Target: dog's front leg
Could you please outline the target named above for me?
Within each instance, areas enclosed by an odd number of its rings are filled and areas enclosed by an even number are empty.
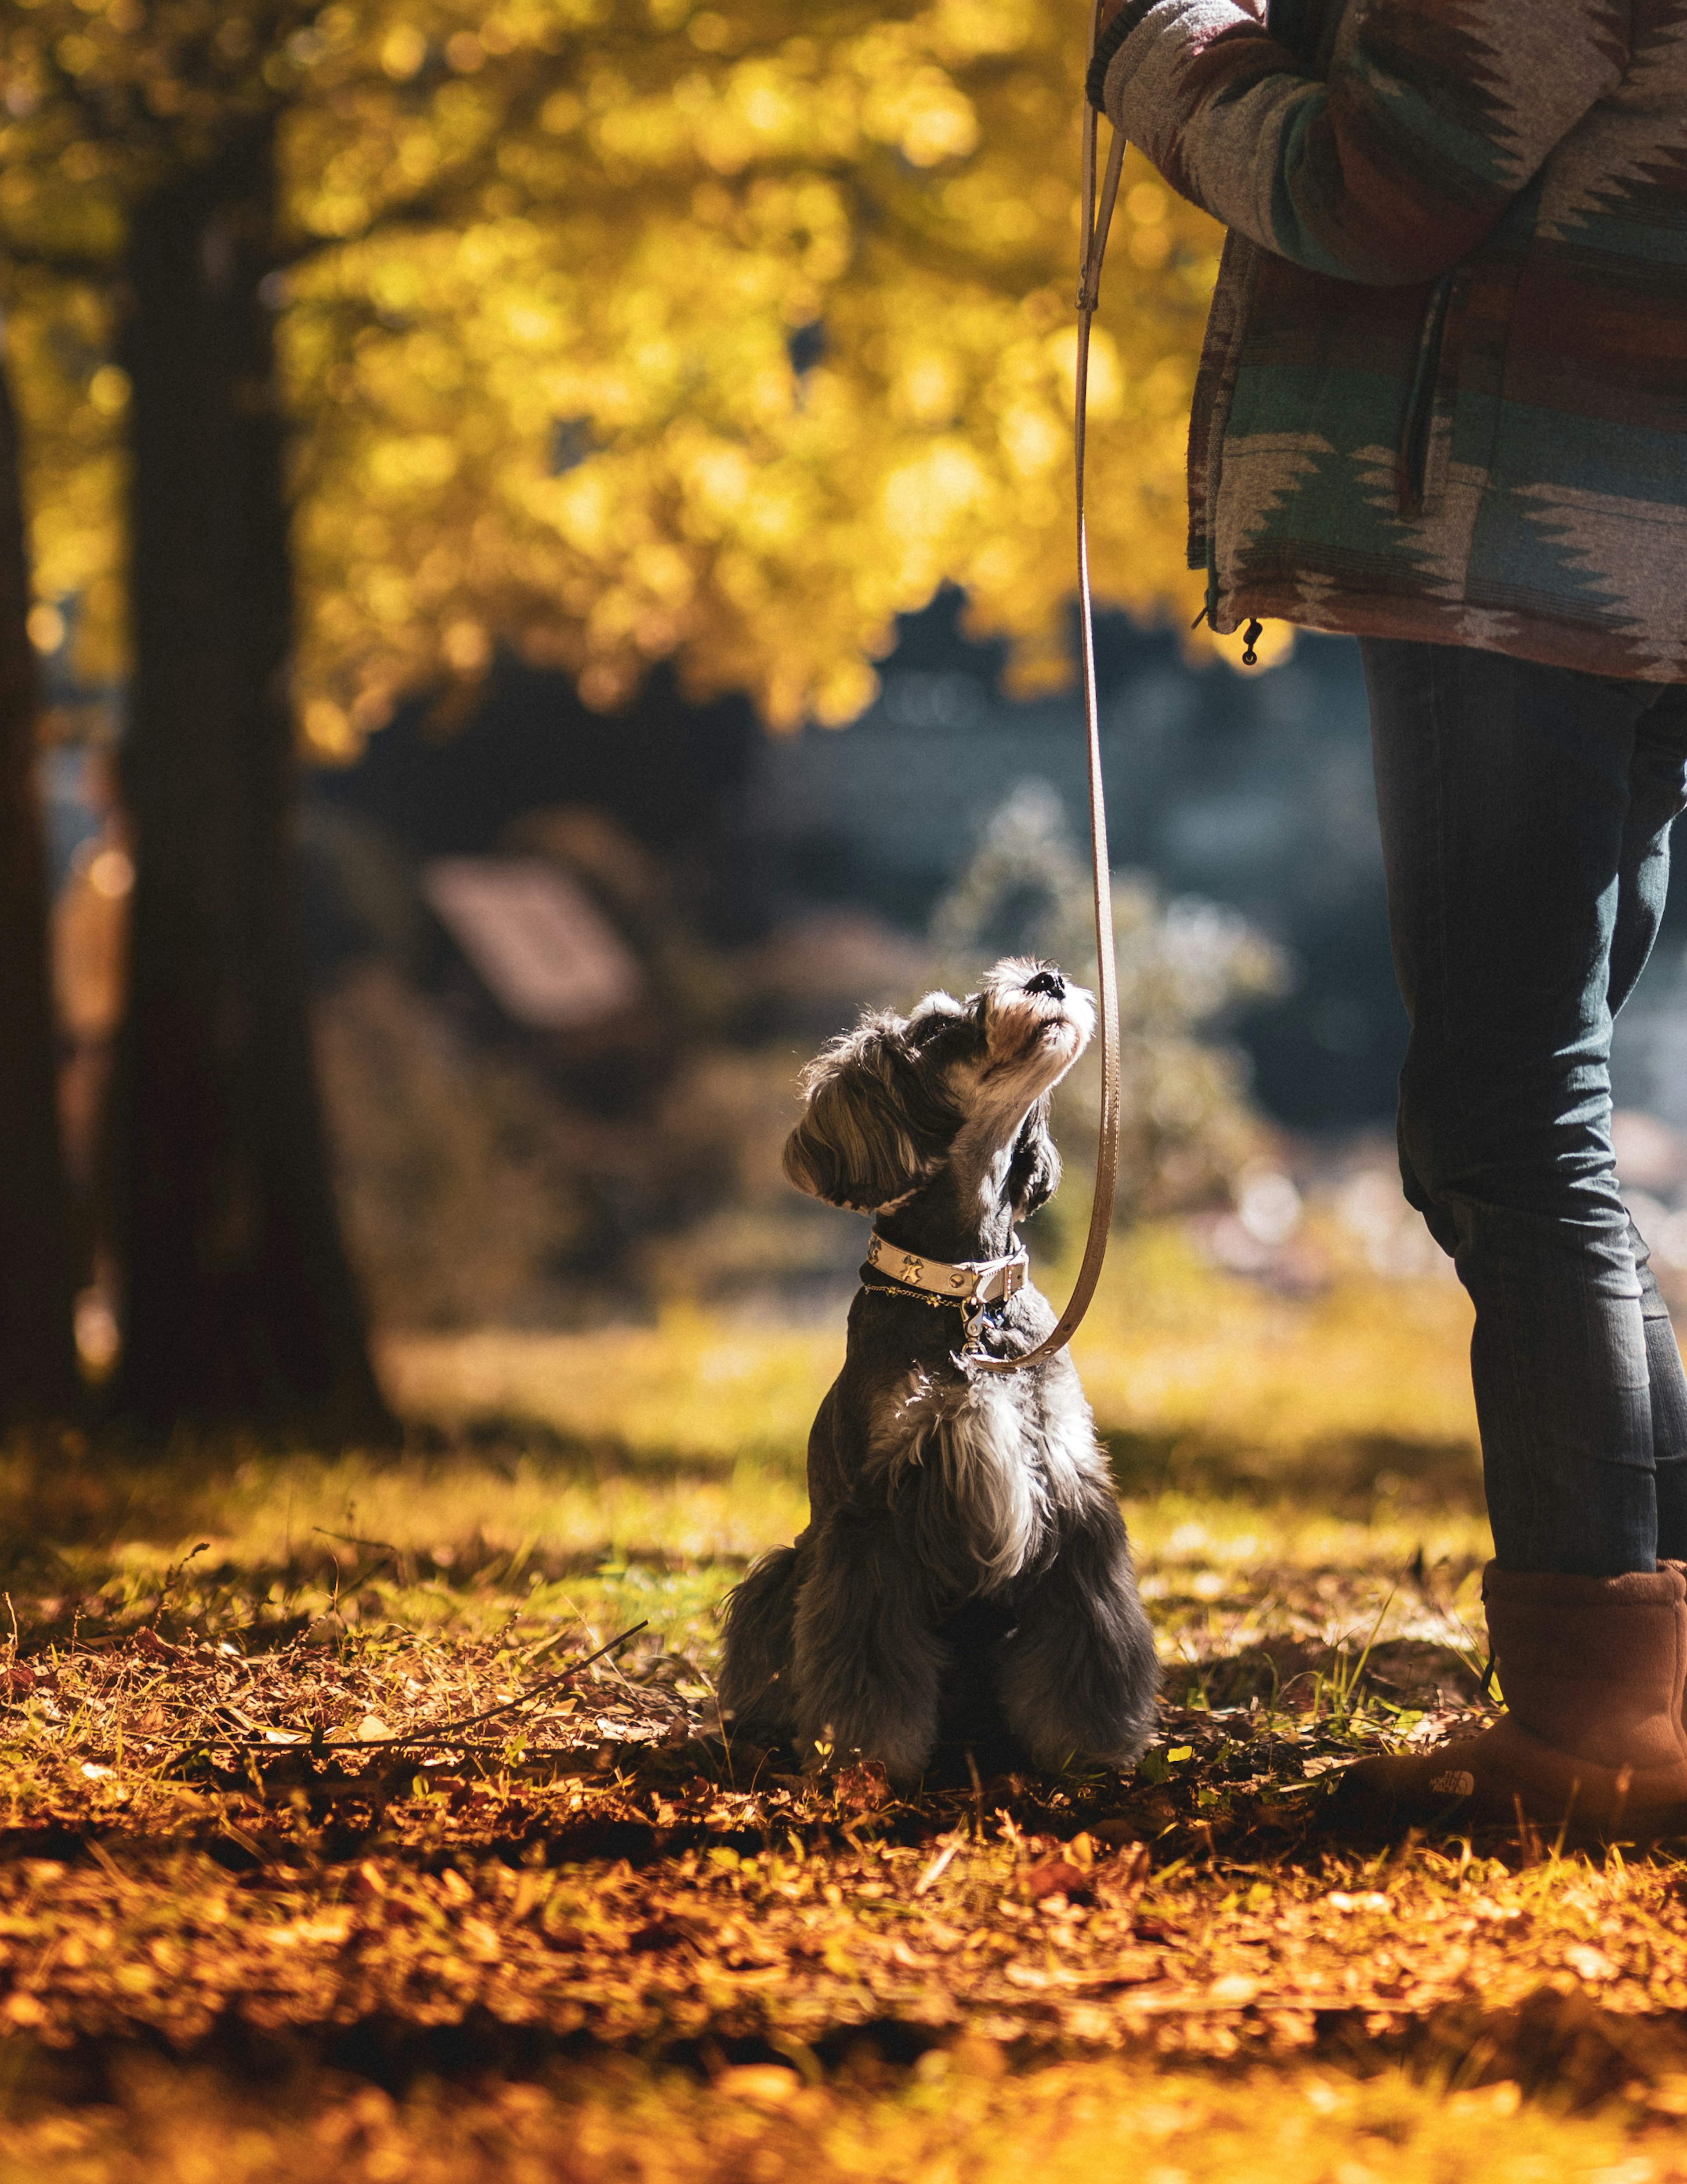
[[[1011,1727],[1039,1765],[1054,1770],[1074,1758],[1122,1767],[1137,1758],[1150,1732],[1161,1672],[1150,1628],[1138,1595],[1123,1520],[1111,1493],[1097,1485],[1065,1519],[1060,1552],[1019,1609],[1019,1628],[1008,1644],[1001,1696]]]
[[[899,1783],[917,1780],[929,1758],[937,1736],[940,1680],[947,1651],[930,1627],[918,1571],[897,1543],[889,1512],[844,1509],[812,1535],[808,1571],[798,1600],[794,1629],[794,1680],[799,1730],[810,1748],[827,1747],[838,1758],[878,1762]]]

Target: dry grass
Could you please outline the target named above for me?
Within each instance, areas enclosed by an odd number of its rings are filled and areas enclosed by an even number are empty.
[[[1202,1262],[1179,1227],[1148,1228],[1116,1244],[1098,1300],[1074,1349],[1104,1430],[1178,1446],[1187,1457],[1228,1455],[1262,1474],[1351,1443],[1397,1442],[1402,1449],[1473,1449],[1476,1429],[1466,1362],[1471,1315],[1462,1291],[1450,1282],[1390,1283],[1352,1273],[1309,1300],[1289,1298],[1217,1273]],[[674,1310],[659,1327],[572,1335],[490,1333],[390,1339],[382,1352],[383,1373],[404,1411],[466,1428],[526,1424],[631,1465],[785,1463],[804,1446],[816,1401],[843,1357],[843,1323],[818,1331],[723,1325],[693,1310]]]
[[[1169,1677],[1161,1736],[1136,1775],[958,1782],[903,1802],[865,1774],[806,1783],[751,1755],[710,1758],[713,1609],[749,1555],[802,1523],[801,1447],[839,1335],[715,1325],[694,1316],[598,1337],[483,1337],[391,1345],[390,1383],[431,1429],[398,1460],[176,1457],[162,1468],[73,1451],[16,1451],[7,1484],[19,1547],[6,1578],[19,1644],[0,1664],[0,2018],[12,2028],[1,2180],[416,2178],[995,2180],[1039,2163],[1055,2184],[1105,2165],[1162,2184],[1267,2174],[1286,2183],[1687,2177],[1687,1890],[1671,1856],[1593,1863],[1539,1841],[1367,1845],[1329,1836],[1318,1820],[1321,1777],[1354,1749],[1437,1731],[1474,1709],[1474,1576],[1484,1551],[1459,1293],[1351,1282],[1298,1302],[1218,1279],[1164,1231],[1120,1254],[1081,1357],[1126,1495]],[[543,1689],[574,1652],[642,1619],[618,1663]]]

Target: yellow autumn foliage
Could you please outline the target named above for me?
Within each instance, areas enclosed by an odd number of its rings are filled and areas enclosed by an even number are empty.
[[[359,0],[305,8],[273,0],[17,0],[1,33],[0,232],[14,366],[30,428],[37,582],[47,600],[73,599],[84,663],[108,673],[121,665],[125,380],[117,365],[126,210],[165,173],[213,164],[231,129],[274,115],[285,236],[264,299],[278,315],[287,398],[297,426],[295,543],[303,588],[299,687],[307,738],[326,753],[351,751],[407,686],[482,672],[498,641],[569,668],[591,703],[614,705],[654,660],[673,657],[693,689],[749,688],[775,723],[849,718],[866,700],[894,618],[949,579],[967,588],[977,625],[1011,635],[1022,680],[1062,672],[1061,617],[1072,588],[1070,437],[1084,6],[969,0],[884,9],[760,0],[703,10],[666,0]],[[1094,362],[1093,560],[1100,593],[1144,614],[1194,604],[1182,554],[1183,427],[1217,231],[1133,158],[1127,171]]]

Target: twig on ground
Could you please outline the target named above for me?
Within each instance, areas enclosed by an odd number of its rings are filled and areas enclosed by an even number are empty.
[[[956,1830],[944,1840],[944,1846],[922,1872],[914,1889],[915,1897],[923,1897],[941,1877],[967,1840],[966,1830]]]
[[[610,1654],[649,1626],[646,1619],[622,1632],[587,1657],[493,1708],[448,1721],[389,1737],[354,1740],[347,1746],[331,1748],[371,1751],[456,1743],[459,1732],[480,1726],[530,1702],[545,1692],[565,1683]],[[318,1757],[329,1749],[323,1730],[283,1732],[298,1736]],[[292,1746],[276,1746],[273,1730],[260,1739],[238,1741],[236,1748],[263,1750],[298,1748]]]
[[[199,1555],[208,1551],[211,1542],[202,1540],[178,1563],[167,1569],[164,1584],[151,1622],[155,1626],[177,1585],[188,1567]]]
[[[342,1543],[376,1551],[389,1556],[402,1568],[406,1559],[404,1552],[391,1543],[365,1538],[359,1535],[341,1534],[324,1527],[312,1527],[319,1535]]]

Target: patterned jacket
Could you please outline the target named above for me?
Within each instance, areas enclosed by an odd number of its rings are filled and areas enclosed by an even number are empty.
[[[1229,227],[1197,384],[1190,440],[1191,565],[1208,569],[1211,621],[1222,633],[1256,615],[1337,631],[1472,644],[1612,676],[1687,682],[1687,0],[1272,0],[1271,29],[1234,0],[1131,0],[1104,37],[1091,92],[1175,187]]]

